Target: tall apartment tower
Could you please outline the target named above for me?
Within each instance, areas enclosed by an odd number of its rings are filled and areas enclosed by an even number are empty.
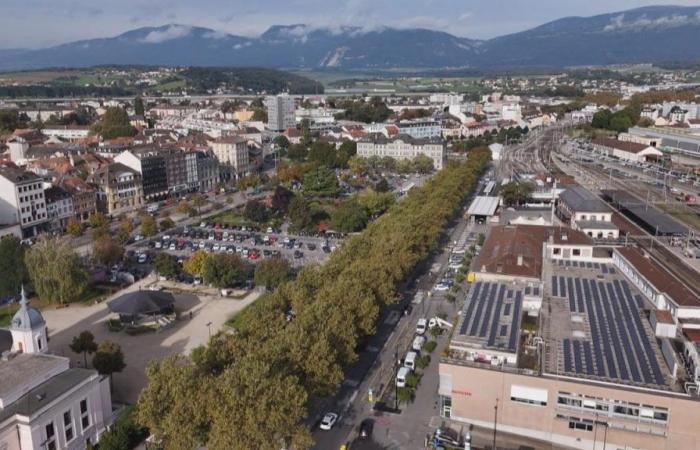
[[[294,98],[286,94],[282,94],[275,96],[268,96],[265,101],[265,105],[267,109],[268,119],[267,128],[272,131],[282,131],[296,126],[295,113],[295,107]]]

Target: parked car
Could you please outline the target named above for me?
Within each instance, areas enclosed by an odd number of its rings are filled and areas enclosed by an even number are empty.
[[[321,421],[319,428],[326,431],[331,430],[333,426],[334,426],[338,419],[338,415],[335,413],[326,413]]]
[[[427,327],[427,320],[424,318],[420,318],[417,323],[416,330],[417,335],[421,335],[425,334]]]

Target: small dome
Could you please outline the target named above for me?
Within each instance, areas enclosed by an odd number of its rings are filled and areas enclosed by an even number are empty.
[[[19,309],[12,319],[11,326],[14,329],[18,329],[29,330],[44,326],[45,322],[42,315],[37,309],[27,306]]]
[[[11,328],[17,330],[31,330],[44,326],[45,322],[40,312],[36,309],[28,306],[28,302],[23,286],[22,288],[20,304],[20,309],[15,314],[11,322]]]

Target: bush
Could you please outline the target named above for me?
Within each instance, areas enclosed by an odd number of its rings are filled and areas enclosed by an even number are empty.
[[[429,330],[431,335],[434,337],[438,337],[438,336],[442,335],[443,331],[441,327],[435,326]]]
[[[121,450],[132,449],[148,437],[148,430],[137,425],[134,419],[135,411],[135,406],[128,406],[122,414],[111,427],[110,430],[102,434],[99,443],[99,450]]]
[[[416,367],[422,370],[428,367],[430,362],[430,356],[428,355],[423,355],[425,356],[421,356],[416,359]]]
[[[413,401],[414,397],[414,391],[411,389],[407,387],[400,387],[397,391],[397,395],[399,403],[406,404],[407,404]]]
[[[413,389],[417,388],[420,383],[420,376],[414,372],[410,372],[406,377],[406,387]],[[418,362],[419,358],[415,361]]]
[[[456,300],[455,294],[449,293],[445,295],[445,299],[450,303],[454,303]]]
[[[422,348],[423,351],[427,353],[432,353],[435,349],[437,345],[438,344],[434,341],[429,341],[425,342]],[[438,327],[434,327],[430,330],[432,335],[433,330],[436,328],[439,330],[442,330]]]

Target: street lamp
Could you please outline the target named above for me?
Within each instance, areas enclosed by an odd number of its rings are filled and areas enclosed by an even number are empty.
[[[211,327],[212,323],[211,321],[206,324],[206,325],[208,328],[209,340],[211,340]]]

